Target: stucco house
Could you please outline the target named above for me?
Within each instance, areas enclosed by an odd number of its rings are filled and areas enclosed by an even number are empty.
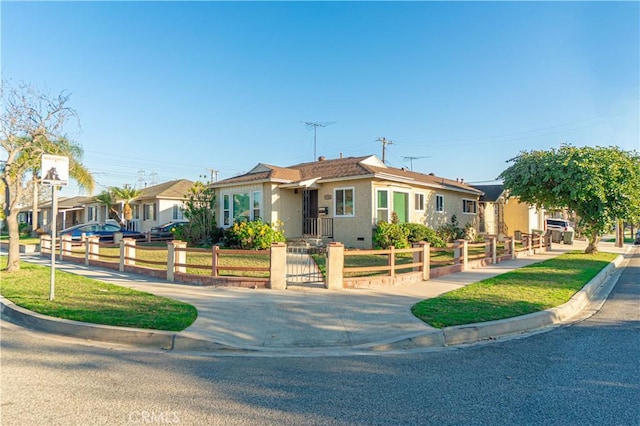
[[[478,201],[483,192],[463,182],[387,166],[374,155],[369,156],[328,159],[321,157],[316,161],[283,167],[259,163],[247,173],[212,183],[217,198],[216,217],[218,225],[224,228],[232,226],[235,221],[260,219],[271,224],[280,223],[287,239],[318,238],[325,242],[337,241],[350,248],[371,248],[373,232],[378,221],[390,221],[392,213],[396,213],[400,222],[421,223],[435,229],[451,221],[454,214],[463,228],[469,222],[477,229]]]
[[[517,197],[510,197],[508,193],[500,183],[493,185],[473,185],[476,189],[481,191],[485,194],[480,197],[478,210],[479,228],[479,232],[491,235],[495,235],[500,239],[507,237],[513,237],[517,232],[530,233],[534,230],[540,230],[544,229],[544,224],[545,212],[527,204],[520,202]]]
[[[130,203],[133,219],[127,224],[127,228],[134,231],[147,232],[154,226],[174,220],[183,218],[183,200],[193,182],[186,179],[180,179],[143,188],[140,195]],[[88,201],[83,205],[85,222],[105,222],[109,217],[107,207],[99,203],[94,198],[89,197]],[[125,203],[120,200],[114,208],[121,214]]]

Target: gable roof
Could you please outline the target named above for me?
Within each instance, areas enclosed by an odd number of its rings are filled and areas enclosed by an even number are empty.
[[[216,188],[236,185],[246,183],[269,182],[279,183],[289,187],[307,187],[313,184],[339,180],[373,178],[407,183],[418,186],[466,192],[478,196],[482,195],[482,191],[460,181],[447,179],[430,174],[425,174],[387,166],[374,155],[357,157],[349,157],[327,160],[322,158],[317,161],[298,164],[286,167],[280,167],[260,163],[247,173],[213,183],[209,186]]]
[[[493,185],[473,185],[473,187],[483,192],[484,194],[480,199],[480,201],[491,202],[496,202],[503,194],[504,190],[503,185],[499,184]]]
[[[176,180],[162,183],[157,185],[147,187],[142,190],[140,196],[136,197],[136,200],[153,198],[174,199],[178,199],[183,200],[188,191],[193,185],[192,181],[185,179]]]

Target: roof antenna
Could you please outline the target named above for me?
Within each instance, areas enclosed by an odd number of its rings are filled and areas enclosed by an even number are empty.
[[[415,160],[419,159],[430,158],[430,156],[406,156],[401,158],[406,161],[409,160],[410,162],[410,170],[413,171],[412,161],[415,159]]]
[[[318,126],[323,128],[331,125],[337,122],[333,121],[329,122],[320,122],[306,121],[304,122],[300,122],[304,124],[308,130],[312,128],[313,128],[314,132],[314,144],[313,157],[313,161],[316,161],[317,158],[316,153],[316,146],[317,130]]]

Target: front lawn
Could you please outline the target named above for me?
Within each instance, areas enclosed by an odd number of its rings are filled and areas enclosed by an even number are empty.
[[[57,270],[55,278],[55,299],[49,302],[50,280],[50,268],[27,263],[22,261],[20,271],[12,273],[0,271],[0,294],[23,308],[42,314],[66,319],[98,324],[149,329],[175,331],[183,330],[194,322],[197,316],[196,308],[188,304],[123,287],[102,282]],[[6,256],[1,263],[6,265]]]
[[[578,291],[582,288],[618,255],[611,253],[600,253],[588,255],[581,252],[570,252],[549,260],[518,269],[508,273],[484,280],[444,294],[438,297],[421,301],[412,307],[413,314],[430,325],[437,328],[503,319],[527,314],[559,306],[567,302]]]

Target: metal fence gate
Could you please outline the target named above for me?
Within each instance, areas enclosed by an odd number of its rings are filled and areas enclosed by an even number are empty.
[[[294,246],[287,246],[286,269],[286,275],[287,287],[293,286],[302,287],[325,288],[324,278],[312,255],[326,256],[326,247]]]

